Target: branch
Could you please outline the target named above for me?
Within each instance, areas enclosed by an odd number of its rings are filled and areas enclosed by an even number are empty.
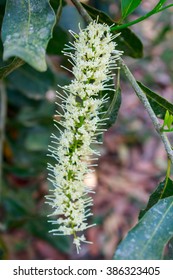
[[[87,12],[84,8],[80,2],[81,1],[75,0],[71,0],[71,1],[76,7],[81,16],[85,19],[87,23],[89,23],[93,21],[89,14]]]
[[[24,61],[19,58],[15,57],[13,61],[9,64],[5,66],[0,68],[0,80],[2,80],[3,79],[13,71],[19,67],[24,64]]]
[[[161,131],[161,127],[162,127],[151,106],[145,94],[141,89],[137,83],[134,77],[128,68],[125,64],[123,60],[121,58],[118,60],[121,68],[129,81],[131,85],[135,91],[138,97],[144,106],[150,117],[155,128],[155,129],[161,138],[161,139],[163,143],[168,157],[171,161],[173,164],[173,151],[170,143],[165,133]]]
[[[7,101],[5,89],[3,84],[1,80],[0,83],[0,189],[2,185],[2,172],[3,154],[3,147],[5,135],[5,127],[6,117],[7,105]],[[1,188],[0,190],[0,199],[1,197]]]

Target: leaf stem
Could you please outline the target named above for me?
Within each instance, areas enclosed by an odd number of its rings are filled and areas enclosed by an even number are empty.
[[[15,57],[13,61],[9,64],[5,66],[0,68],[0,80],[4,79],[7,76],[13,71],[19,67],[24,64],[24,61],[19,58]]]
[[[3,154],[3,147],[5,136],[5,125],[6,121],[7,103],[7,99],[5,90],[4,85],[2,81],[0,81],[0,200],[1,198],[2,189],[1,191],[2,181],[2,172]]]
[[[92,22],[93,21],[92,19],[85,9],[82,5],[78,0],[71,0],[71,1],[76,7],[78,11],[81,15],[86,21],[88,23]]]
[[[136,81],[134,77],[122,59],[120,58],[118,61],[120,66],[130,83],[134,90],[135,90],[136,94],[144,106],[150,117],[155,128],[155,129],[159,135],[164,145],[167,155],[171,162],[172,164],[173,162],[173,151],[170,143],[165,133],[161,131],[162,126],[161,125],[152,108],[145,94],[139,86]]]

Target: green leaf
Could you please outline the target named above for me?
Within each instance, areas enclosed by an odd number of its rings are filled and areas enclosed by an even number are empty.
[[[121,89],[119,88],[118,87],[114,94],[113,98],[110,105],[109,106],[107,110],[107,112],[104,116],[103,118],[110,118],[104,122],[106,122],[106,127],[108,128],[112,126],[116,121],[118,114],[121,104]]]
[[[167,110],[165,115],[164,120],[163,126],[165,126],[167,123],[169,119],[170,115],[168,110]]]
[[[50,4],[54,10],[56,14],[57,12],[58,11],[60,6],[65,6],[67,4],[65,0],[50,0]]]
[[[141,0],[121,0],[121,7],[122,17],[123,19],[133,12],[140,4],[143,1]]]
[[[138,84],[143,91],[146,95],[151,106],[158,118],[163,119],[164,119],[167,109],[169,112],[169,114],[173,115],[173,104],[171,103],[161,96],[152,91],[141,83],[139,81]]]
[[[171,128],[173,121],[173,116],[171,115],[169,115],[169,119],[167,121],[167,126],[170,131],[171,129]]]
[[[15,199],[9,196],[10,197],[5,197],[3,201],[3,204],[5,208],[9,215],[14,217],[16,219],[20,219],[26,216],[27,215],[27,211],[24,207],[22,203],[16,200],[16,197]]]
[[[7,0],[0,0],[0,5],[5,5],[6,1]]]
[[[124,28],[121,32],[120,36],[118,36],[115,40],[117,44],[117,49],[123,51],[124,51],[124,55],[130,56],[134,58],[141,58],[143,55],[143,46],[139,38],[128,28]],[[83,3],[82,4],[84,7],[88,12],[92,18],[96,20],[99,16],[99,22],[102,23],[106,23],[111,26],[112,25],[114,24],[115,26],[119,25],[111,19],[108,15],[103,12],[96,9]],[[115,31],[111,31],[115,34],[119,33],[116,31]]]
[[[144,216],[147,211],[153,206],[161,199],[166,198],[172,196],[173,196],[173,182],[169,177],[166,181],[166,179],[158,185],[158,186],[154,192],[150,197],[147,205],[145,209],[140,211],[139,218],[140,219]]]
[[[62,55],[62,50],[65,44],[68,43],[69,39],[67,32],[60,27],[56,25],[53,31],[53,36],[48,45],[47,52],[49,54]]]
[[[51,0],[50,3],[54,10],[56,14],[56,23],[53,30],[53,34],[52,38],[49,43],[48,45],[47,52],[49,54],[62,54],[61,52],[65,44],[66,42],[67,44],[67,37],[68,39],[67,33],[58,26],[59,21],[62,13],[63,6],[67,4],[67,3],[62,0]]]
[[[117,49],[124,51],[124,55],[129,56],[135,58],[141,58],[143,55],[143,47],[142,43],[138,37],[128,28],[123,28],[125,29],[121,30],[120,36],[119,36],[115,39],[117,43],[118,44]],[[114,31],[113,33],[118,33]]]
[[[55,86],[55,81],[53,73],[48,69],[46,72],[42,73],[39,72],[29,66],[29,65],[26,64],[13,72],[7,77],[7,80],[11,87],[12,87],[18,90],[28,97],[37,100],[44,99],[47,91]]]
[[[26,222],[28,218],[29,213],[25,207],[24,203],[20,201],[17,197],[13,195],[13,197],[9,196],[5,196],[4,195],[2,204],[5,210],[5,218],[4,222],[7,229],[10,229],[19,227],[23,226]]]
[[[55,112],[55,102],[50,102],[46,100],[43,100],[43,101],[35,103],[35,101],[33,104],[29,105],[29,101],[26,107],[25,105],[23,108],[21,108],[20,112],[17,117],[17,121],[18,121],[23,125],[27,127],[32,127],[39,131],[40,125],[40,124],[45,126],[45,128],[47,131],[47,133],[51,133],[48,130],[48,126],[49,128],[52,123],[52,119]],[[29,131],[28,129],[28,134],[33,134]],[[43,126],[41,129],[42,130]],[[38,125],[39,123],[39,127]]]
[[[48,42],[52,36],[52,30],[55,23],[55,16],[54,12],[49,3],[48,0],[8,0],[6,4],[5,16],[4,16],[2,28],[2,37],[4,48],[3,59],[6,60],[11,57],[14,56],[20,57],[23,60],[39,71],[44,71],[47,69],[45,57],[46,49]]]
[[[173,235],[173,224],[172,220],[173,214],[173,196],[169,197],[161,200],[150,209],[133,229],[129,231],[129,232],[123,241],[121,242],[116,251],[114,257],[115,260],[158,260],[162,259],[164,247]]]
[[[55,236],[48,232],[52,229],[52,225],[47,221],[47,217],[41,216],[37,216],[34,218],[33,216],[33,218],[29,223],[28,228],[31,233],[35,236],[47,242],[51,245],[56,249],[60,250],[63,252],[69,252],[69,245],[70,247],[69,239],[65,236]]]
[[[102,11],[99,10],[91,6],[87,5],[83,3],[82,4],[83,6],[94,20],[96,20],[98,17],[98,21],[101,23],[102,23],[106,22],[109,25],[111,25],[115,23],[107,14]]]

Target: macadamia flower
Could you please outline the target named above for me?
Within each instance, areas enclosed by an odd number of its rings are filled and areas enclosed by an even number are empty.
[[[95,21],[89,24],[87,28],[80,30],[79,34],[70,31],[75,39],[74,43],[66,46],[64,54],[70,57],[69,61],[73,64],[72,70],[74,77],[70,84],[64,87],[64,96],[61,96],[63,100],[61,106],[64,112],[62,119],[59,123],[61,135],[58,139],[53,133],[52,135],[54,146],[49,148],[51,155],[55,158],[57,162],[54,167],[48,163],[48,168],[51,172],[50,179],[54,187],[53,193],[47,196],[48,203],[52,208],[54,212],[50,215],[57,216],[55,220],[49,221],[57,227],[51,231],[55,235],[72,235],[74,238],[73,242],[76,246],[78,253],[81,246],[81,242],[88,242],[82,232],[93,225],[88,225],[87,218],[92,215],[90,208],[93,204],[93,200],[88,194],[93,192],[85,185],[84,180],[85,176],[91,172],[89,160],[92,154],[100,155],[90,145],[97,142],[97,134],[102,133],[102,129],[97,128],[102,124],[100,109],[107,100],[107,96],[99,99],[99,91],[111,90],[107,82],[112,79],[112,69],[117,69],[116,61],[122,53],[116,50],[116,44],[113,40],[117,35],[113,36],[110,32],[110,27],[105,24],[100,24]]]

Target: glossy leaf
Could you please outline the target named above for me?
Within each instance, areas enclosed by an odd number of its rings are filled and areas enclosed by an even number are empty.
[[[158,260],[162,259],[164,247],[173,235],[173,225],[172,221],[173,213],[173,196],[166,198],[162,199],[149,210],[143,217],[135,227],[131,230],[129,232],[125,238],[120,244],[117,249],[115,253],[114,259],[119,260]]]
[[[128,28],[125,28],[121,30],[121,34],[115,40],[118,46],[117,47],[118,50],[124,51],[124,55],[130,56],[134,58],[139,58],[143,56],[143,46],[139,38]],[[96,20],[99,16],[99,22],[102,23],[106,23],[111,26],[111,25],[115,24],[116,27],[117,23],[112,20],[108,15],[103,12],[96,9],[83,3],[84,8],[86,9],[92,18]],[[120,32],[115,31],[111,31],[114,33],[118,33]]]
[[[121,0],[121,7],[122,17],[123,19],[133,12],[140,4],[143,1],[141,0]]]
[[[173,104],[168,101],[164,98],[156,93],[152,91],[141,83],[139,81],[138,84],[143,91],[146,95],[150,103],[150,104],[158,118],[163,119],[164,119],[167,109],[169,112],[169,114],[173,115]]]
[[[152,194],[149,199],[148,203],[145,209],[140,211],[139,218],[140,219],[144,216],[147,211],[153,206],[161,199],[168,197],[173,196],[173,182],[169,177],[166,181],[166,179],[160,183],[156,189]]]
[[[8,0],[6,4],[5,16],[4,16],[2,28],[2,39],[4,47],[3,59],[6,60],[11,57],[15,56],[19,57],[26,62],[39,71],[45,71],[47,67],[45,57],[46,49],[48,42],[52,36],[52,30],[55,23],[55,15],[53,10],[50,5],[48,0]]]
[[[120,31],[120,36],[119,36],[115,39],[117,43],[118,44],[117,49],[124,51],[124,55],[129,56],[135,58],[141,58],[143,55],[143,47],[142,43],[138,37],[136,36],[134,32],[133,32],[128,28],[124,28],[124,29]],[[114,33],[116,33],[115,30]]]

